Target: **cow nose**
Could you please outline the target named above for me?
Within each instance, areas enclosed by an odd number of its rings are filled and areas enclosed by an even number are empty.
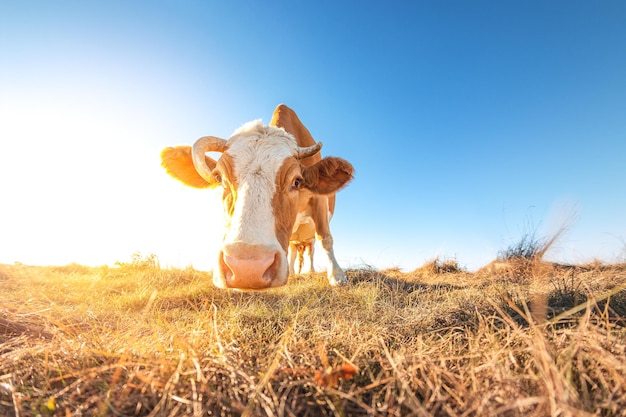
[[[226,245],[220,255],[220,271],[226,285],[231,288],[255,290],[264,289],[272,286],[276,286],[274,281],[277,275],[281,261],[280,252],[274,249],[258,245],[252,245],[241,243],[233,243],[235,244]]]

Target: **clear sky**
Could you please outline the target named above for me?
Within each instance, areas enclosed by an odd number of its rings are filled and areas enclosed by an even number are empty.
[[[204,134],[227,137],[243,123],[260,117],[268,123],[275,105],[283,102],[294,109],[316,138],[324,142],[323,154],[347,158],[356,168],[356,179],[338,195],[338,208],[332,223],[336,254],[343,266],[400,267],[408,271],[437,256],[454,257],[470,270],[483,266],[530,228],[549,235],[565,221],[570,227],[549,256],[565,262],[584,262],[596,258],[612,262],[626,259],[626,2],[620,1],[325,1],[4,1],[0,1],[0,263],[59,264],[74,262],[97,265],[129,260],[133,252],[158,255],[164,265],[210,269],[219,234],[216,223],[222,218],[217,198],[211,192],[189,188],[168,177],[160,166],[159,153],[164,146],[190,144]]]

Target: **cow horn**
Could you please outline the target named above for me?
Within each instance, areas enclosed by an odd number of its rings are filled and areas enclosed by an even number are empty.
[[[317,142],[317,143],[311,146],[307,147],[298,147],[295,155],[294,155],[296,159],[303,159],[314,155],[318,153],[322,147],[322,142]]]
[[[205,136],[197,140],[192,147],[192,160],[195,168],[201,177],[209,182],[215,181],[211,173],[212,169],[210,169],[206,162],[206,152],[218,152],[222,153],[226,148],[227,141],[224,139],[212,136]]]

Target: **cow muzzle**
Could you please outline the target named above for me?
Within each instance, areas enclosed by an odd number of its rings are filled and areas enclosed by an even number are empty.
[[[217,273],[214,282],[216,286],[244,290],[260,290],[284,285],[287,281],[288,271],[285,254],[281,251],[274,248],[261,245],[254,245],[241,242],[236,242],[224,246],[219,255]]]

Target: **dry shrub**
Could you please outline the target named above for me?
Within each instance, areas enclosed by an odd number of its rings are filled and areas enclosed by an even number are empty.
[[[450,274],[465,273],[464,269],[459,265],[456,258],[441,258],[437,257],[432,260],[426,263],[422,266],[413,271],[414,274],[425,276],[429,276],[446,274]]]
[[[533,228],[530,232],[523,233],[519,240],[498,253],[496,259],[477,271],[476,275],[480,277],[495,277],[517,282],[527,282],[544,280],[552,274],[557,265],[549,262],[544,261],[543,257],[548,251],[563,235],[567,230],[567,226],[563,225],[552,236],[546,237],[539,237],[537,233],[537,229]]]
[[[139,252],[134,252],[131,256],[130,262],[126,262],[116,261],[115,265],[120,268],[133,269],[160,269],[160,263],[158,258],[156,254],[143,255]]]
[[[513,282],[526,283],[548,277],[552,273],[555,268],[555,264],[539,259],[513,258],[505,261],[495,260],[480,269],[476,272],[476,276],[484,278],[490,277],[494,279],[505,280]]]

